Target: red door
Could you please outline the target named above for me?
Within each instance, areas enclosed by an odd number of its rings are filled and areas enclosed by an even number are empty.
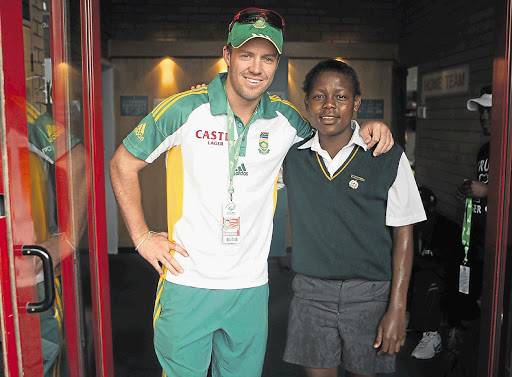
[[[0,138],[1,144],[0,179],[0,278],[3,367],[6,376],[113,376],[105,215],[99,39],[99,21],[98,1],[75,1],[53,0],[39,2],[0,0]]]
[[[512,241],[510,212],[511,198],[512,159],[511,155],[512,133],[510,118],[512,101],[511,83],[512,51],[512,0],[500,0],[495,2],[496,10],[493,80],[492,126],[494,130],[491,139],[488,204],[486,238],[485,265],[482,294],[482,309],[480,335],[478,375],[491,377],[505,375],[510,376],[512,341],[511,289],[508,276],[512,276],[510,269],[510,253]]]

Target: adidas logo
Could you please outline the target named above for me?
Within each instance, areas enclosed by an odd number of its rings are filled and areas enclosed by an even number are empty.
[[[144,132],[146,127],[146,123],[142,123],[144,124],[140,124],[134,129],[134,133],[136,134],[140,141],[143,141],[144,139]]]
[[[49,124],[45,126],[47,134],[48,134],[48,140],[49,142],[53,142],[64,132],[64,128]]]
[[[239,175],[248,176],[248,172],[245,167],[244,163],[243,163],[239,166],[238,166],[235,172],[235,175]]]

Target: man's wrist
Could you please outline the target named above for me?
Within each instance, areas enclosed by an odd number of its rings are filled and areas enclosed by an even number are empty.
[[[139,241],[136,245],[135,250],[138,251],[138,250],[144,242],[150,238],[152,234],[159,234],[159,232],[155,232],[155,231],[148,230],[140,239]]]

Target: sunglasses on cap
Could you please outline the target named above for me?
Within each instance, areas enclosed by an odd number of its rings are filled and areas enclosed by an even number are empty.
[[[234,18],[229,27],[230,32],[233,27],[234,23],[247,24],[251,24],[256,23],[259,19],[263,17],[269,25],[275,28],[280,29],[283,33],[285,28],[285,23],[282,17],[275,11],[257,8],[248,8],[243,10],[236,14]]]

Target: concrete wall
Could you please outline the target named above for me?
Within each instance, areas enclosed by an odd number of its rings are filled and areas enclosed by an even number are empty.
[[[319,2],[312,0],[299,0],[287,2],[275,0],[238,1],[230,0],[175,0],[171,1],[163,0],[142,1],[138,0],[102,0],[101,5],[110,11],[110,19],[102,24],[111,26],[110,36],[114,40],[131,40],[178,41],[185,40],[202,41],[225,40],[227,33],[227,27],[237,12],[247,7],[258,7],[275,10],[283,16],[286,22],[285,37],[287,41],[313,42],[322,41],[335,41],[347,43],[364,42],[392,43],[397,40],[400,25],[401,9],[401,2],[393,0],[362,0],[350,2],[334,1]]]
[[[45,74],[44,66],[45,50],[43,11],[42,0],[30,2],[27,10],[24,15],[23,26],[25,66],[26,84],[27,99],[37,106],[39,111],[45,111],[46,109],[44,105],[47,100],[44,90],[41,89],[45,87],[45,82],[44,78]]]
[[[492,3],[472,3],[471,8],[466,1],[423,1],[408,2],[399,45],[400,60],[405,66],[418,66],[418,80],[419,106],[426,106],[426,119],[417,119],[416,160],[416,178],[418,183],[432,189],[438,198],[438,208],[441,213],[460,224],[462,220],[462,203],[455,199],[456,188],[464,178],[476,179],[476,154],[481,144],[489,140],[482,135],[477,112],[471,112],[466,109],[467,100],[478,96],[481,87],[492,82],[494,30],[494,19],[495,13]],[[469,66],[469,83],[466,91],[436,95],[421,99],[425,91],[422,87],[422,77],[437,72],[463,66]]]

